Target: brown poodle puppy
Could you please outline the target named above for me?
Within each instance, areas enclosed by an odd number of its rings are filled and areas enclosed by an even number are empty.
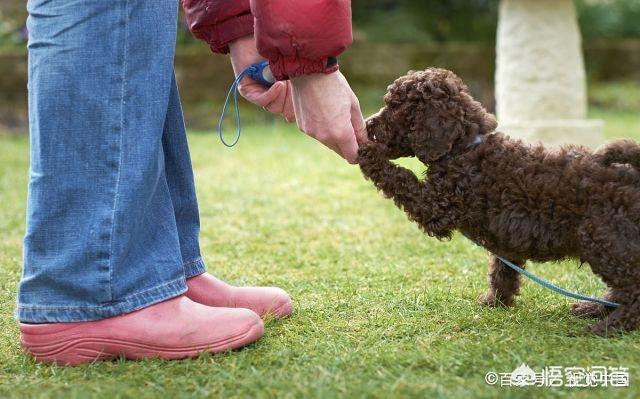
[[[589,327],[594,333],[605,335],[609,332],[631,330],[640,327],[640,146],[631,140],[614,142],[595,152],[581,146],[568,146],[554,151],[514,140],[501,133],[495,133],[496,119],[471,97],[464,83],[452,72],[441,69],[429,69],[402,76],[392,84],[384,98],[385,107],[366,122],[370,141],[360,148],[359,161],[362,172],[369,179],[429,235],[447,240],[455,230],[487,249],[524,267],[526,261],[556,261],[571,258],[588,263],[594,272],[609,286],[604,298],[622,304],[615,309],[588,302],[573,304],[572,311],[575,315],[607,318]],[[479,300],[486,305],[511,305],[519,291],[520,275],[492,256],[489,265],[489,290]],[[424,180],[389,160],[405,156],[415,156],[428,167]]]

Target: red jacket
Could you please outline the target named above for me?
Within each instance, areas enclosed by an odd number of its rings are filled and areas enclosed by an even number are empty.
[[[229,43],[238,38],[255,33],[258,50],[262,56],[268,59],[274,75],[279,81],[305,74],[324,72],[329,73],[338,69],[336,58],[352,43],[350,0],[182,0],[189,28],[196,37],[207,42],[213,51],[219,53],[227,53]]]

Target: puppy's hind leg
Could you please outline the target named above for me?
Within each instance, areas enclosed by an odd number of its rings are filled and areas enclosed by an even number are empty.
[[[602,304],[591,302],[584,301],[580,301],[571,305],[571,313],[576,316],[586,318],[601,318],[606,316],[614,310],[614,308],[608,307]],[[602,298],[609,301],[615,302],[612,291],[608,290],[603,294]]]
[[[616,333],[635,330],[640,327],[640,291],[637,283],[632,286],[620,287],[614,289],[619,300],[620,306],[611,312],[608,317],[596,324],[589,326],[588,330],[596,334],[603,336],[607,336],[612,333]]]
[[[515,296],[519,294],[520,282],[520,274],[503,263],[495,256],[491,255],[489,267],[489,288],[487,292],[478,298],[478,302],[483,305],[490,306],[509,306],[513,305]],[[517,263],[520,267],[524,267],[525,260],[520,260],[513,263]]]
[[[615,332],[629,331],[640,328],[640,232],[636,224],[626,217],[616,215],[605,220],[601,219],[588,220],[582,227],[579,233],[582,245],[583,257],[590,265],[593,272],[602,278],[609,288],[606,295],[607,299],[620,304],[617,308],[603,310],[610,313],[605,319],[596,324],[589,326],[588,330],[598,335],[607,336]],[[598,310],[597,306],[591,309]]]

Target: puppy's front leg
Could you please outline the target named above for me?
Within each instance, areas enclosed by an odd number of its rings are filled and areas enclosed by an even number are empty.
[[[520,281],[520,274],[502,263],[496,256],[492,255],[490,260],[489,271],[489,290],[478,299],[479,303],[489,306],[510,306],[513,304],[515,297],[519,293]],[[521,267],[524,267],[524,261],[517,261]]]
[[[423,206],[421,199],[424,183],[419,180],[412,171],[397,165],[390,161],[386,155],[386,146],[379,143],[369,142],[362,145],[359,151],[359,156],[358,161],[361,169],[366,178],[370,179],[379,190],[387,197],[393,199],[397,206],[403,208],[406,212],[415,217],[418,213],[419,208]]]
[[[412,171],[394,164],[388,159],[385,146],[374,142],[370,142],[363,145],[359,152],[359,163],[364,176],[373,181],[376,187],[384,193],[384,195],[394,200],[395,204],[406,212],[411,220],[416,221],[427,234],[440,238],[449,238],[456,220],[456,213],[455,206],[449,202],[445,196],[440,195],[424,181],[420,181]]]

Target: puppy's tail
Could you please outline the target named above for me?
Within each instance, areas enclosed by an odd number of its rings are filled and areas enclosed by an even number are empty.
[[[635,168],[640,169],[640,144],[632,140],[626,139],[611,142],[598,150],[594,154],[596,161],[605,166],[617,163],[620,164],[628,164]]]

